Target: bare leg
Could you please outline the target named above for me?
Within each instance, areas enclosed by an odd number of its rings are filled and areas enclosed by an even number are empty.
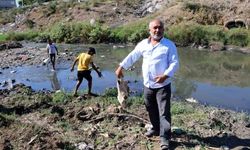
[[[72,95],[76,96],[77,94],[77,92],[82,82],[82,79],[81,81],[79,80],[78,79],[74,92],[74,94]]]
[[[92,79],[88,81],[88,94],[91,94],[92,86]]]
[[[91,96],[97,97],[98,95],[94,93],[90,92],[92,91],[92,79],[88,81],[88,95]]]

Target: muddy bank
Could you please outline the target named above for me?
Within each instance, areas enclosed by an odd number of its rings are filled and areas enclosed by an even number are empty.
[[[25,43],[21,43],[20,42],[21,46],[14,48],[6,48],[0,51],[1,62],[0,63],[0,68],[4,69],[4,68],[26,65],[46,65],[42,63],[48,56],[46,48],[46,43],[37,43],[29,44]],[[74,56],[73,52],[69,52],[68,50],[63,49],[59,49],[59,54],[57,57],[57,63],[60,63],[68,60],[72,60],[73,62]]]
[[[0,148],[3,149],[137,149],[159,149],[159,138],[155,137],[148,139],[143,134],[146,130],[148,122],[147,114],[141,97],[131,97],[128,101],[129,106],[125,109],[120,108],[116,99],[112,94],[105,94],[99,97],[89,97],[86,100],[81,97],[73,97],[68,94],[60,92],[56,93],[48,91],[41,91],[35,92],[30,87],[20,84],[14,86],[13,90],[0,90]],[[250,148],[250,116],[242,113],[238,113],[231,111],[208,107],[182,102],[178,102],[172,101],[172,130],[171,149],[184,149],[188,148],[203,149],[245,149]]]

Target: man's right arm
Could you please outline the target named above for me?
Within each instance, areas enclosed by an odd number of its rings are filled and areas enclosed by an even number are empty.
[[[123,67],[121,66],[119,66],[116,70],[115,72],[118,78],[122,78],[123,76],[123,71],[122,73]]]
[[[74,67],[76,63],[78,60],[78,58],[76,58],[71,68],[71,73],[74,69]]]
[[[49,45],[47,43],[46,49],[48,55],[49,53]]]
[[[123,77],[123,69],[127,70],[130,67],[141,57],[140,46],[142,44],[138,44],[133,51],[129,53],[127,57],[119,64],[119,66],[115,72],[118,78]]]

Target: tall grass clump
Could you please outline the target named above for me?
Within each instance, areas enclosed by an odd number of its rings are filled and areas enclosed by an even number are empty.
[[[0,42],[8,40],[7,39],[7,35],[3,34],[0,34]]]
[[[179,45],[183,46],[187,46],[192,44],[194,43],[197,45],[207,45],[210,43],[215,41],[220,42],[224,44],[229,44],[238,46],[242,46],[242,47],[250,45],[250,32],[248,29],[244,29],[240,28],[228,30],[221,26],[201,25],[193,23],[185,23],[183,24],[175,25],[170,27],[166,33],[166,36],[173,40],[174,41]]]
[[[125,43],[129,42],[132,43],[136,43],[143,39],[149,35],[148,32],[148,23],[142,22],[136,22],[136,23],[124,25],[125,26],[118,27],[113,30],[112,31],[112,37],[114,40],[114,42]]]
[[[210,26],[206,25],[208,26],[203,26],[204,30],[206,30],[207,35],[209,42],[209,43],[214,41],[223,43],[224,44],[228,43],[227,42],[227,37],[225,28],[222,26],[213,26],[215,25]]]
[[[250,31],[246,29],[238,28],[233,29],[229,30],[228,34],[227,35],[227,44],[230,44],[244,47],[245,46],[249,46],[250,44]]]
[[[24,40],[33,41],[39,34],[38,32],[30,30],[31,31],[19,32],[11,32],[7,33],[6,41],[7,40],[16,41],[20,41]]]
[[[58,104],[63,104],[67,102],[72,100],[72,96],[71,95],[64,92],[56,92],[58,93],[54,93],[52,96],[52,102]]]
[[[196,24],[190,23],[188,24],[181,24],[174,26],[170,27],[168,31],[166,36],[173,40],[174,41],[179,45],[186,46],[193,44],[191,43],[195,43],[198,45],[205,45],[208,43],[209,39],[207,35],[208,35],[208,31],[203,28],[203,26]]]
[[[72,23],[66,24],[60,23],[52,27],[50,30],[46,31],[45,35],[50,35],[50,39],[51,38],[57,42],[73,43],[77,43],[79,42],[96,44],[97,43],[104,43],[109,42],[110,38],[110,29],[104,26],[102,26],[98,23],[94,25],[92,25],[89,23],[83,23],[77,22],[79,23]]]

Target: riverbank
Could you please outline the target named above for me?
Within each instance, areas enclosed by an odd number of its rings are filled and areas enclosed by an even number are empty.
[[[29,87],[22,85],[15,85],[13,89],[9,90],[0,90],[1,95],[0,116],[0,148],[3,149],[60,149],[120,149],[159,149],[159,139],[155,137],[148,139],[143,134],[146,130],[146,126],[148,126],[148,117],[144,106],[142,97],[130,97],[128,101],[128,107],[125,109],[121,109],[116,98],[112,96],[112,91],[106,93],[99,97],[92,97],[87,99],[73,97],[67,93],[59,92],[41,91],[35,92]],[[250,144],[250,116],[243,113],[237,113],[232,111],[202,106],[198,104],[193,104],[185,102],[180,102],[172,101],[172,130],[171,149],[188,149],[192,148],[199,149],[248,149]]]

